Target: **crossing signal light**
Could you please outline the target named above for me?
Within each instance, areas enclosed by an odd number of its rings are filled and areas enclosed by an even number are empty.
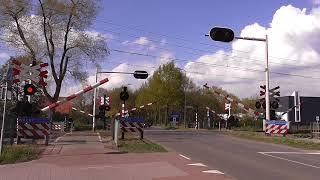
[[[105,106],[104,105],[100,105],[99,108],[99,117],[101,118],[105,117]]]
[[[255,104],[255,107],[258,109],[260,109],[262,105],[258,100]]]
[[[120,94],[120,99],[123,101],[125,101],[129,99],[129,95],[127,91],[127,87],[123,87],[123,90]]]
[[[260,85],[260,88],[264,90],[265,92],[266,88],[266,85]]]
[[[275,110],[270,110],[270,119],[272,120],[276,120],[277,118]]]
[[[13,108],[13,112],[15,112],[17,116],[24,117],[31,117],[39,115],[42,112],[36,103],[31,103],[27,101],[18,101],[15,107]]]
[[[271,107],[274,109],[278,109],[279,107],[279,103],[276,101],[272,101],[271,103]]]
[[[34,95],[35,94],[37,90],[35,86],[32,84],[26,84],[24,87],[24,94],[27,95]]]
[[[231,29],[219,27],[215,27],[211,29],[210,32],[209,36],[210,36],[212,40],[217,41],[226,42],[230,42],[234,40],[234,33]]]

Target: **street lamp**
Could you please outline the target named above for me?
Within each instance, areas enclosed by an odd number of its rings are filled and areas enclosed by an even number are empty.
[[[261,38],[243,37],[235,37],[234,33],[231,29],[219,27],[215,27],[211,29],[209,35],[205,35],[208,36],[210,36],[212,40],[216,41],[225,42],[230,42],[234,40],[235,39],[240,39],[245,40],[256,41],[265,42],[265,63],[266,61],[265,68],[266,88],[265,98],[266,100],[266,120],[270,120],[270,106],[269,87],[269,74],[268,55],[268,37],[269,36],[265,35],[265,38]],[[263,130],[265,130],[265,119],[263,122]]]
[[[142,71],[126,72],[122,72],[106,71],[98,71],[98,67],[96,70],[95,79],[96,83],[98,80],[98,74],[129,74],[133,75],[136,79],[147,79],[149,75],[146,71]],[[97,90],[95,87],[94,91],[94,95],[93,100],[94,98],[93,105],[93,131],[95,131],[95,123],[96,107],[96,100],[97,94]]]

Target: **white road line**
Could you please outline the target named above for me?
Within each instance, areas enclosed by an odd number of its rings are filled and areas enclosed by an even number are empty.
[[[99,132],[97,132],[98,138],[99,136],[99,141],[102,142],[102,139]]]
[[[320,151],[316,151],[312,152],[257,152],[261,154],[261,153],[268,154],[292,154],[307,155],[320,155]]]
[[[188,160],[190,160],[192,159],[188,157],[181,154],[178,155]]]
[[[272,155],[262,152],[257,152],[260,154],[271,157],[278,159],[284,160],[290,162],[302,165],[309,167],[320,169],[320,167],[304,163],[297,161],[292,160],[285,158],[280,157]]]
[[[207,173],[220,174],[225,174],[223,172],[216,170],[205,170],[207,171],[202,171],[203,173]]]
[[[194,166],[207,167],[205,164],[201,163],[191,163],[193,164],[188,164],[186,165]]]
[[[71,133],[68,133],[64,134],[64,135],[59,137],[55,139],[54,143],[57,143],[60,139],[68,134],[69,134]]]
[[[102,169],[107,168],[111,168],[114,166],[107,165],[105,166],[91,166],[83,168],[80,168],[80,170],[84,170],[95,169]]]

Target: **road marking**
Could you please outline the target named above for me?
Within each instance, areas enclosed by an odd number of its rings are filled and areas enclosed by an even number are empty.
[[[320,155],[320,151],[316,151],[312,152],[259,152],[257,153],[264,154],[293,154],[308,155]]]
[[[59,137],[55,139],[54,143],[57,143],[60,139],[68,134],[69,134],[71,133],[68,133],[64,134],[64,135]]]
[[[192,159],[188,157],[181,154],[178,155],[188,160],[190,160]]]
[[[93,169],[102,169],[107,168],[111,168],[114,166],[107,165],[105,166],[91,166],[83,168],[80,168],[80,170],[84,170]]]
[[[264,152],[257,152],[260,154],[271,157],[278,159],[284,160],[290,162],[302,165],[309,167],[320,169],[320,167],[304,163],[297,161],[292,160],[285,158],[280,157],[268,154]]]
[[[186,164],[192,166],[196,166],[207,167],[207,166],[201,163],[195,163],[191,164]]]
[[[202,171],[203,173],[207,173],[220,174],[225,174],[223,172],[216,170],[205,170],[207,171]]]
[[[97,132],[98,138],[99,136],[99,141],[102,142],[102,139],[99,132]]]

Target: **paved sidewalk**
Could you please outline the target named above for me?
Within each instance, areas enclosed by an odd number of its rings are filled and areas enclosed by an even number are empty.
[[[98,135],[94,133],[82,133],[76,132],[71,135],[67,133],[64,137],[59,138],[57,142],[47,148],[42,158],[34,161],[11,165],[0,166],[0,180],[43,180],[47,179],[54,180],[104,180],[108,179],[113,180],[187,180],[195,179],[200,180],[220,180],[229,179],[224,175],[218,173],[220,172],[209,173],[201,172],[212,169],[198,165],[189,165],[187,164],[198,163],[172,152],[168,153],[127,154],[122,154],[116,151],[110,149],[104,148],[104,144],[100,142]]]

